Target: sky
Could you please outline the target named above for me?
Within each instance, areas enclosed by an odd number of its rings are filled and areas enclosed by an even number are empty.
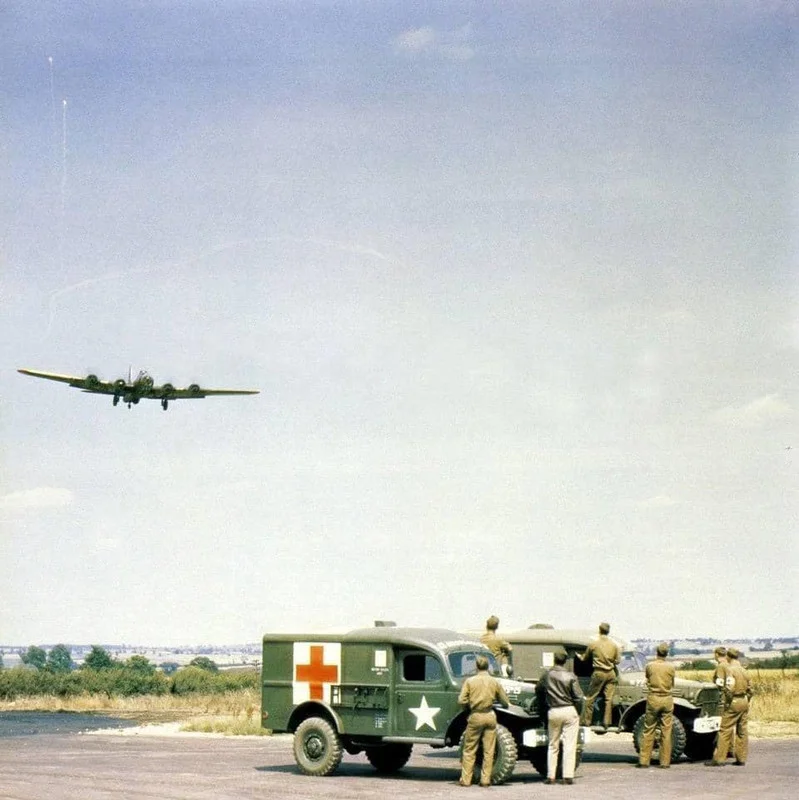
[[[476,630],[492,612],[506,631],[536,623],[593,628],[603,619],[628,638],[793,636],[799,634],[799,278],[797,266],[797,10],[792,2],[591,0],[511,2],[252,1],[11,2],[0,11],[0,183],[0,437],[0,644],[25,646],[59,642],[168,645],[255,642],[266,632],[348,629],[384,620]],[[144,368],[159,382],[261,390],[259,395],[112,407],[111,399],[19,374],[20,367],[112,380]]]

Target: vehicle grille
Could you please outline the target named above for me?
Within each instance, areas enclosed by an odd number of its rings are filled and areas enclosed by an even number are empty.
[[[722,698],[720,689],[714,686],[701,689],[696,698],[696,704],[701,710],[701,715],[718,716],[722,714]]]

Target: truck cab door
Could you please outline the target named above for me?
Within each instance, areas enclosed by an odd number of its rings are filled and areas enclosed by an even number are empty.
[[[453,715],[458,712],[456,687],[452,686],[444,665],[436,654],[420,650],[401,649],[395,653],[395,673],[394,687],[395,697],[393,721],[394,735],[430,739],[443,739]]]

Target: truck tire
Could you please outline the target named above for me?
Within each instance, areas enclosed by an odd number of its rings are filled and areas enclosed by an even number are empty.
[[[685,748],[685,754],[688,759],[694,761],[702,761],[712,759],[715,749],[717,738],[717,733],[704,733],[700,734],[689,732],[687,735],[687,740]]]
[[[365,748],[365,753],[368,760],[373,767],[379,772],[385,774],[394,773],[401,769],[409,760],[412,750],[412,744],[392,743],[383,745],[370,747]]]
[[[314,776],[327,776],[334,772],[340,764],[343,753],[340,737],[333,727],[327,720],[316,717],[311,717],[303,721],[297,728],[294,735],[293,747],[296,763],[303,773]]]
[[[533,749],[533,754],[530,759],[532,765],[540,775],[546,777],[548,764],[548,747],[544,746]],[[562,769],[563,751],[562,746],[559,751],[558,762],[556,770],[556,778],[562,778]],[[583,750],[583,746],[578,743],[575,759],[575,770],[579,767],[582,758]]]
[[[676,715],[673,719],[672,736],[672,762],[676,762],[684,753],[686,748],[687,736],[685,728],[681,720]],[[633,730],[633,741],[636,752],[640,753],[643,736],[645,714],[642,714],[636,721]],[[652,759],[659,759],[660,728],[655,731],[655,740],[652,755]]]
[[[491,784],[496,785],[504,783],[513,773],[518,757],[517,745],[510,731],[503,726],[498,724],[496,730],[496,746],[495,755],[491,778]],[[479,782],[483,759],[482,746],[479,745],[475,762],[473,782]],[[465,733],[460,739],[460,755],[462,761],[464,739]]]

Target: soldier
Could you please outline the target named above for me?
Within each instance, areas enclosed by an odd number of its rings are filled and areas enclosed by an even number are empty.
[[[735,766],[745,766],[748,754],[748,732],[747,728],[749,704],[752,694],[751,681],[746,670],[739,662],[740,653],[735,647],[729,647],[726,652],[729,663],[726,668],[724,691],[725,705],[716,747],[711,761],[706,762],[706,766],[724,766],[734,733],[735,737],[734,747]]]
[[[604,621],[599,627],[599,638],[595,641],[591,642],[583,654],[576,656],[584,661],[593,654],[593,667],[581,723],[590,727],[592,721],[594,704],[600,693],[604,693],[604,703],[603,726],[606,730],[610,726],[612,719],[612,700],[618,680],[616,669],[621,657],[620,647],[608,636],[610,630],[610,625]]]
[[[503,676],[508,676],[509,672],[509,656],[512,650],[511,644],[497,636],[497,629],[499,625],[499,618],[493,614],[486,620],[486,631],[480,636],[480,641],[489,648],[500,666]]]
[[[642,741],[637,767],[645,768],[649,767],[654,743],[656,728],[660,727],[659,759],[661,768],[669,768],[672,751],[672,734],[674,699],[671,693],[674,686],[676,672],[674,665],[666,661],[669,649],[667,643],[660,643],[656,649],[656,659],[647,664],[645,673],[648,690]]]
[[[717,663],[712,679],[713,683],[721,690],[723,698],[725,693],[726,680],[729,674],[729,661],[727,657],[727,649],[723,646],[717,646],[714,650],[714,657]],[[729,755],[732,755],[732,742],[730,742],[730,751]]]
[[[485,656],[477,656],[476,661],[477,673],[465,680],[458,698],[459,704],[469,711],[469,715],[465,732],[462,759],[462,770],[459,784],[463,786],[471,786],[478,745],[482,740],[483,752],[483,759],[480,780],[480,786],[490,786],[493,769],[497,722],[493,706],[496,701],[506,708],[509,706],[509,700],[499,681],[488,673],[489,662]]]
[[[547,707],[547,712],[549,745],[548,751],[546,784],[555,784],[561,737],[563,740],[563,753],[562,772],[564,784],[572,785],[576,763],[576,753],[580,722],[579,712],[582,708],[584,698],[577,676],[565,668],[567,657],[566,651],[559,651],[554,654],[554,666],[543,675],[536,687],[536,694],[539,700],[539,708]]]

